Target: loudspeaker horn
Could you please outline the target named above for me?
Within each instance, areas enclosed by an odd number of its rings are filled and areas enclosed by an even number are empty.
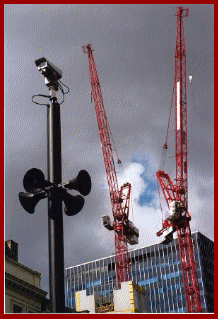
[[[64,210],[66,215],[71,216],[75,215],[80,212],[84,205],[84,198],[80,195],[78,195],[74,196],[66,192],[64,192],[62,196],[63,196],[63,200],[65,205]]]
[[[90,176],[87,171],[83,170],[82,170],[77,174],[79,175],[75,178],[69,181],[67,185],[67,188],[72,189],[78,190],[83,196],[85,196],[89,194],[91,190],[91,180]]]
[[[24,188],[27,192],[35,193],[35,189],[44,189],[46,185],[45,177],[43,172],[40,170],[35,168],[31,168],[33,169],[28,170],[25,175],[23,180],[23,184]]]
[[[20,192],[19,195],[19,199],[22,206],[28,213],[33,214],[35,210],[35,208],[38,202],[42,199],[46,197],[46,193],[42,192],[35,193],[28,193]]]

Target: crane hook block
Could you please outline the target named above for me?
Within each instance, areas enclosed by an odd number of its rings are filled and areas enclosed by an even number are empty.
[[[164,150],[165,149],[169,148],[168,147],[166,143],[163,145]]]

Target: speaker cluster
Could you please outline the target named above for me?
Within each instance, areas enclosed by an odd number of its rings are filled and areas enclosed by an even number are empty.
[[[44,173],[40,170],[36,168],[31,168],[33,169],[28,170],[24,177],[23,181],[23,185],[26,192],[19,192],[19,199],[22,206],[28,213],[33,214],[36,206],[39,201],[47,197],[51,194],[59,193],[65,205],[64,210],[66,215],[71,216],[76,215],[83,207],[85,201],[83,197],[89,194],[91,190],[91,179],[87,171],[81,170],[75,178],[65,183],[57,184],[50,182],[45,179]],[[73,189],[79,191],[80,195],[72,195],[67,192],[67,189],[71,190]]]

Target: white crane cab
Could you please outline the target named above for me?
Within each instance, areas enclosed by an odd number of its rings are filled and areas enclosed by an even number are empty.
[[[168,218],[167,219],[172,222],[176,221],[176,220],[180,219],[181,213],[181,206],[179,201],[173,201],[169,203],[169,214],[170,214]]]

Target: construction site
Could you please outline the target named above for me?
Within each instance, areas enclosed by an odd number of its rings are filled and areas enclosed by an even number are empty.
[[[189,118],[188,84],[191,88],[191,94],[194,102],[193,75],[189,71],[187,58],[186,33],[185,23],[190,16],[189,7],[178,5],[171,14],[175,29],[175,38],[169,38],[167,43],[173,43],[174,48],[172,64],[174,73],[171,86],[167,89],[171,94],[168,104],[168,116],[163,112],[163,121],[166,135],[162,135],[161,162],[155,159],[156,170],[154,176],[157,187],[147,180],[147,187],[142,196],[149,196],[149,186],[155,193],[155,204],[153,210],[162,213],[160,218],[156,214],[153,221],[162,226],[154,234],[156,241],[151,236],[140,244],[141,224],[134,222],[133,210],[136,201],[132,202],[134,187],[129,179],[125,180],[120,168],[123,163],[113,137],[113,131],[108,115],[110,108],[104,100],[104,93],[109,91],[106,82],[101,81],[101,73],[97,71],[103,66],[98,61],[94,43],[82,43],[80,49],[75,55],[73,63],[79,58],[86,63],[81,72],[85,77],[82,93],[90,90],[90,105],[98,131],[98,153],[84,155],[87,166],[92,172],[92,164],[90,158],[99,165],[96,158],[100,156],[104,165],[102,169],[107,182],[106,189],[102,181],[94,188],[92,205],[88,206],[83,197],[93,192],[93,183],[98,177],[91,178],[86,170],[80,170],[77,176],[63,183],[61,172],[61,145],[60,106],[64,101],[64,97],[70,90],[68,86],[61,82],[62,71],[43,57],[35,61],[38,70],[45,78],[46,89],[49,89],[49,95],[32,95],[32,103],[47,106],[47,147],[48,181],[41,170],[32,167],[24,176],[23,183],[26,193],[20,191],[19,200],[22,208],[31,215],[35,213],[35,208],[40,200],[48,198],[48,222],[49,262],[50,312],[57,313],[63,312],[64,305],[69,312],[99,314],[166,313],[214,313],[214,242],[196,228],[192,229],[192,214],[188,199],[192,191],[188,183],[189,171],[189,151],[188,144],[192,137],[192,129]],[[77,131],[76,122],[88,118],[90,114],[72,107],[72,120],[66,130]],[[77,159],[76,170],[79,166],[80,158],[71,146],[75,142],[66,138],[63,148]],[[67,225],[67,236],[71,238],[64,248],[63,221],[66,216],[73,216],[71,224]],[[86,136],[87,146],[92,133],[85,127],[84,122],[80,134]],[[64,157],[63,164],[70,170],[74,164]],[[75,217],[82,209],[86,205],[86,217]],[[56,94],[58,90],[62,93],[63,99],[62,103],[58,104]],[[167,164],[171,171],[166,173],[166,162],[171,156],[175,164]],[[145,181],[149,169],[137,174]],[[141,226],[146,234],[145,226],[153,231],[150,221]],[[101,231],[95,231],[100,226],[96,221],[99,215],[101,211]],[[94,227],[88,236],[83,226],[88,226]],[[137,204],[143,209],[141,190]],[[67,192],[71,189],[81,194],[74,196]],[[68,264],[66,268],[64,252],[67,248]],[[144,214],[150,209],[149,200],[146,202]],[[50,99],[50,104],[38,103],[43,99]],[[102,197],[109,198],[100,209]],[[97,241],[100,248],[94,253],[94,246]],[[78,255],[79,262],[74,262],[74,254]],[[115,95],[107,93],[112,102]],[[113,245],[112,251],[108,239],[109,235]],[[200,200],[197,206],[205,210]],[[105,60],[111,51],[106,49]],[[40,238],[37,243],[37,247],[42,246]],[[64,205],[64,219],[62,213],[62,201]],[[80,257],[86,249],[86,257]],[[120,118],[125,116],[120,109]],[[125,131],[119,138],[125,138]],[[107,234],[103,240],[103,230]],[[83,103],[83,96],[78,103]],[[160,86],[168,85],[167,81]],[[63,107],[61,112],[67,112]],[[72,265],[68,266],[70,258]],[[171,154],[167,153],[170,148]]]
[[[192,235],[190,226],[191,216],[188,209],[188,180],[187,115],[187,96],[186,92],[187,80],[186,50],[183,20],[189,16],[189,8],[178,6],[175,14],[176,18],[176,27],[174,59],[174,82],[171,99],[170,114],[174,104],[175,124],[175,174],[174,183],[168,174],[160,168],[156,173],[156,177],[168,208],[168,214],[162,222],[162,229],[156,233],[161,242],[151,248],[152,253],[148,254],[136,252],[132,259],[127,245],[137,245],[139,236],[139,231],[129,219],[129,211],[131,191],[131,185],[128,181],[119,188],[112,151],[112,138],[104,106],[99,77],[94,59],[92,45],[89,44],[83,47],[83,52],[88,55],[88,61],[91,90],[91,101],[94,105],[104,161],[112,209],[112,220],[109,215],[102,216],[103,226],[114,234],[115,255],[107,258],[112,259],[111,263],[101,260],[70,268],[65,270],[67,303],[70,308],[75,302],[76,310],[88,310],[92,313],[134,313],[157,312],[176,312],[199,313],[207,311],[206,300],[203,301],[204,289],[200,291],[199,280],[202,284],[203,277],[208,277],[208,274],[200,275],[201,265],[198,249],[198,242],[203,235]],[[167,140],[168,136],[169,122],[162,152],[168,148]],[[213,262],[212,246],[210,260],[208,265],[210,269]],[[156,285],[153,290],[149,289],[149,297],[146,288],[152,284]],[[208,302],[212,301],[213,297],[208,288]],[[150,269],[156,268],[155,275],[148,275]],[[155,301],[151,298],[151,293],[156,294]],[[166,288],[164,281],[169,285],[167,278],[170,282],[170,287]],[[192,76],[189,76],[189,81],[192,82]],[[118,157],[118,166],[121,162]],[[176,294],[172,296],[175,288]],[[192,242],[195,237],[196,243]],[[148,274],[143,277],[144,272]],[[209,240],[208,245],[212,244]]]

